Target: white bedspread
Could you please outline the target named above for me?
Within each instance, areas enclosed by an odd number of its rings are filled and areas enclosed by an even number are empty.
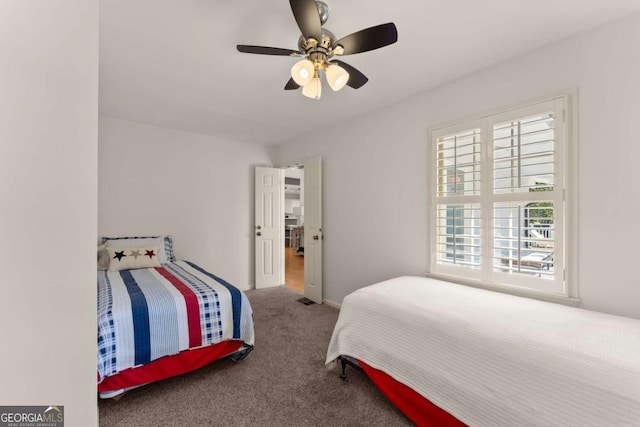
[[[407,385],[460,420],[472,426],[640,426],[640,320],[621,317],[478,289],[422,277],[400,277],[360,289],[345,298],[328,350],[326,364],[331,366],[339,355],[348,355],[361,360]]]

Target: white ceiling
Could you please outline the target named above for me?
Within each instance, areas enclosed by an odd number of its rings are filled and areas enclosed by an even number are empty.
[[[381,49],[340,58],[369,76],[369,83],[357,90],[348,87],[334,94],[324,83],[322,100],[304,98],[300,92],[282,90],[290,75],[290,68],[297,58],[243,54],[236,51],[236,44],[257,45],[296,49],[299,32],[287,0],[100,0],[100,114],[234,140],[271,145],[299,140],[306,132],[320,132],[326,124],[338,125],[467,74],[624,16],[640,11],[640,0],[398,0],[394,1],[364,0],[325,0],[331,11],[326,26],[339,38],[364,28],[393,21],[398,29],[398,43]]]

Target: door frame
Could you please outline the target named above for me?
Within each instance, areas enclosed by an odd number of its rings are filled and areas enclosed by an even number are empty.
[[[288,169],[302,166],[304,169],[304,164],[308,161],[317,158],[319,158],[322,164],[320,155],[315,157],[305,158],[304,160],[288,163],[283,166],[274,166],[284,170]],[[286,278],[285,275],[285,264],[284,259],[281,265],[282,270],[281,274],[283,278],[283,283]],[[305,278],[303,282],[303,293],[307,292],[306,291],[306,282],[307,280],[305,271]],[[284,251],[285,242],[283,238],[282,243],[282,250]],[[307,213],[305,206],[305,217]],[[306,271],[306,259],[305,261],[305,269]],[[320,210],[322,211],[322,206],[320,206]],[[323,261],[320,267],[322,269]],[[284,187],[284,179],[283,181],[283,189]],[[307,233],[305,229],[305,237]],[[320,178],[322,182],[322,175]],[[300,183],[303,185],[305,184],[302,182]]]

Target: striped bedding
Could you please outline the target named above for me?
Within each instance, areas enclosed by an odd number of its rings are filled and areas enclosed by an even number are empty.
[[[218,343],[227,340],[240,340],[249,345],[253,345],[254,337],[251,306],[245,294],[230,284],[188,261],[169,262],[157,268],[116,271],[98,271],[98,356],[97,365],[100,383],[103,379],[126,369],[143,365],[160,358],[186,350]]]

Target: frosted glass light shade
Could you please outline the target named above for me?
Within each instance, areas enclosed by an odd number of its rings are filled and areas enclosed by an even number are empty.
[[[302,90],[302,94],[307,97],[316,99],[320,99],[322,86],[321,85],[321,81],[319,77],[314,77],[307,85],[303,86]]]
[[[294,81],[300,86],[305,86],[313,79],[314,75],[314,63],[307,59],[304,59],[294,64],[291,69],[291,75]]]
[[[338,91],[344,87],[347,83],[350,77],[348,72],[343,68],[335,64],[330,64],[326,69],[325,73],[327,81],[329,85],[334,91]]]

